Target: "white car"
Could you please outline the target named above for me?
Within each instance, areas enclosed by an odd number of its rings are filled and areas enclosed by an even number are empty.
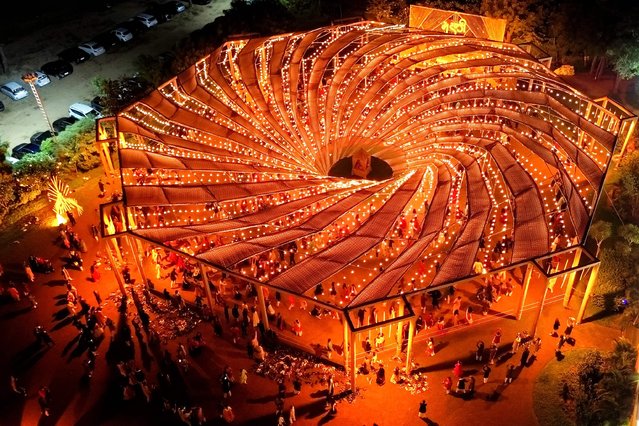
[[[102,117],[96,110],[89,105],[81,103],[75,103],[70,106],[68,110],[69,116],[76,118],[80,120],[85,118],[89,118],[94,119]]]
[[[154,26],[158,25],[158,23],[157,19],[153,16],[149,14],[145,13],[141,13],[136,16],[136,19],[144,25],[145,27],[150,28]]]
[[[28,96],[28,91],[23,87],[19,84],[15,82],[8,82],[1,86],[0,87],[0,91],[10,98],[15,101],[22,99]]]
[[[115,35],[119,40],[123,42],[127,42],[131,40],[133,38],[133,34],[128,30],[124,28],[119,27],[111,31],[111,33]]]
[[[47,74],[44,73],[40,71],[35,71],[36,76],[37,78],[35,84],[39,87],[45,86],[46,85],[50,83],[51,81]]]
[[[93,56],[98,56],[104,54],[106,51],[104,47],[93,41],[90,41],[79,45],[78,48],[87,53]]]

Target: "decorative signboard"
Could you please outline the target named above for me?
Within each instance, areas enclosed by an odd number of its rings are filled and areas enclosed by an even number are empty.
[[[496,41],[503,42],[506,28],[506,20],[459,12],[443,10],[420,6],[410,5],[409,27],[431,31],[455,35],[469,36]]]

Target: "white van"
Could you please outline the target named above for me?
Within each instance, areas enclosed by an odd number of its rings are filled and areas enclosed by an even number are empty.
[[[95,119],[102,117],[95,109],[88,105],[81,103],[75,103],[70,106],[68,110],[69,116],[79,119],[90,118]]]

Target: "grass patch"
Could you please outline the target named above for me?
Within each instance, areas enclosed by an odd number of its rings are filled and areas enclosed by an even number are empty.
[[[540,425],[549,426],[564,426],[575,425],[575,421],[563,409],[564,403],[561,397],[561,378],[563,373],[571,367],[583,360],[584,358],[593,349],[577,349],[565,353],[565,358],[560,362],[555,359],[551,360],[544,368],[536,380],[533,389],[533,405],[535,414]]]
[[[593,322],[599,325],[617,330],[621,330],[628,325],[626,320],[624,320],[623,315],[619,312],[608,312],[603,308],[597,306],[590,302],[587,306],[584,315],[584,322]]]

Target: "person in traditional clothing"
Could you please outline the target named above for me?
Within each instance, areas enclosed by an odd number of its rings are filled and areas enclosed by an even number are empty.
[[[461,361],[458,360],[455,365],[453,370],[453,374],[455,377],[460,378],[463,374],[463,369]]]
[[[90,270],[92,281],[97,283],[100,280],[101,276],[99,269],[99,265],[97,261],[96,261],[91,265]]]

